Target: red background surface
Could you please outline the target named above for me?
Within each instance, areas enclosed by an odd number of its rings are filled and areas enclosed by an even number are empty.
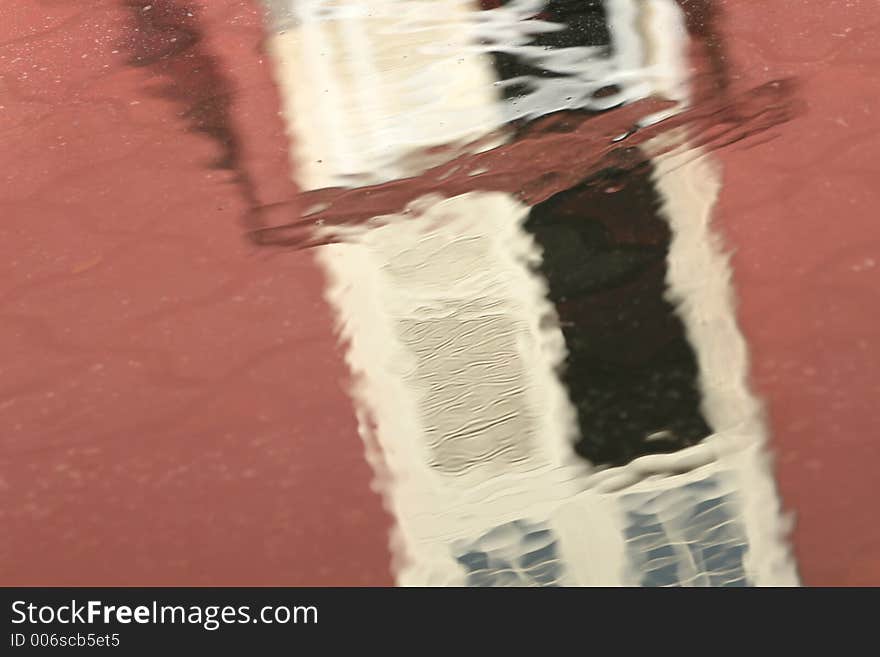
[[[880,490],[880,407],[880,224],[880,128],[880,53],[876,46],[880,25],[880,7],[870,0],[806,0],[782,2],[723,1],[722,27],[728,68],[741,84],[795,76],[802,85],[799,94],[808,106],[806,115],[774,131],[778,138],[762,145],[729,149],[718,154],[724,168],[724,185],[717,214],[718,223],[734,253],[732,259],[742,327],[750,344],[755,385],[764,398],[771,424],[779,484],[785,505],[796,514],[795,547],[803,582],[814,585],[880,584],[880,528],[876,507]]]
[[[345,370],[322,293],[321,275],[308,252],[287,252],[270,257],[245,242],[240,218],[246,209],[228,171],[208,170],[219,147],[203,135],[190,132],[177,104],[147,91],[166,81],[153,70],[126,66],[130,11],[114,0],[88,4],[48,2],[3,3],[0,13],[0,114],[3,147],[0,157],[0,402],[0,584],[217,584],[391,584],[387,535],[390,523],[370,485],[371,476],[344,387]],[[276,144],[268,156],[285,178],[286,145],[267,64],[259,57],[260,20],[251,3],[213,0],[196,13],[237,94],[236,115],[251,141]]]

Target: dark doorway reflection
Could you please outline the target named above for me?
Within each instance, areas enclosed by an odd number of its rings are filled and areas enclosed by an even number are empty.
[[[658,212],[661,201],[650,179],[650,166],[620,174],[609,170],[532,208],[526,226],[544,251],[540,270],[548,282],[550,299],[556,306],[569,353],[562,376],[577,411],[581,435],[575,450],[595,464],[622,465],[642,455],[674,451],[697,443],[712,432],[700,410],[697,361],[680,318],[665,295],[670,229]]]
[[[659,213],[660,200],[652,181],[649,163],[628,171],[609,169],[533,207],[526,225],[544,252],[540,272],[548,281],[550,299],[556,305],[569,354],[562,377],[577,412],[581,434],[575,451],[597,465],[621,465],[645,454],[671,452],[697,443],[712,432],[700,410],[697,360],[680,318],[665,295],[670,229]],[[600,0],[552,0],[535,19],[559,24],[563,29],[538,34],[531,44],[546,49],[598,49],[607,57],[615,53],[605,3]],[[507,99],[525,95],[545,77],[556,75],[507,52],[492,53],[495,70]],[[689,6],[689,27],[694,33],[694,23],[707,34],[696,35],[704,42],[711,31],[704,2]],[[512,4],[506,0],[483,0],[484,10]],[[617,88],[599,86],[595,95],[616,94]]]

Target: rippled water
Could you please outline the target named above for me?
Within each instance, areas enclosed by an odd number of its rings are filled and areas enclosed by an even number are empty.
[[[37,550],[8,581],[75,582],[74,569],[104,582],[387,583],[410,585],[771,585],[807,583],[868,582],[879,563],[861,496],[870,491],[867,443],[877,385],[877,322],[863,310],[873,300],[880,236],[871,219],[877,134],[870,121],[880,93],[871,67],[871,3],[826,3],[798,14],[731,0],[347,0],[177,1],[106,0],[87,10],[46,1],[7,10],[18,36],[2,38],[0,103],[5,125],[7,283],[1,286],[11,358],[0,409],[6,417],[0,482],[14,497],[6,512],[17,539],[5,557],[21,561],[31,518],[46,518],[42,536],[66,535],[67,556]],[[127,577],[90,558],[96,540],[120,556],[134,540],[146,540],[138,567]],[[247,565],[212,545],[243,529],[261,536],[262,565]],[[858,546],[848,564],[831,566],[836,547],[815,537],[846,532]],[[843,493],[834,504],[815,492],[817,479]],[[786,508],[799,513],[794,554]],[[356,559],[345,546],[349,540],[366,545]]]

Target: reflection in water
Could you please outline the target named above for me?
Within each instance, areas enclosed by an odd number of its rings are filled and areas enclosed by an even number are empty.
[[[215,161],[207,164],[212,168],[231,171],[234,175],[234,181],[249,208],[259,205],[259,197],[242,153],[241,137],[236,130],[232,116],[232,106],[235,101],[232,87],[221,64],[211,52],[197,16],[198,10],[184,0],[157,0],[153,2],[138,0],[121,0],[128,10],[131,24],[127,39],[119,45],[129,56],[128,65],[152,69],[159,81],[153,91],[157,96],[171,99],[179,108],[179,116],[191,130],[211,138],[218,147],[218,155]]]
[[[232,170],[240,175],[244,195],[249,195],[247,173],[242,170],[239,139],[232,126],[230,107],[233,100],[229,83],[218,62],[205,47],[203,34],[194,14],[185,3],[174,0],[146,4],[138,0],[124,0],[124,4],[129,10],[132,24],[127,41],[121,44],[129,55],[128,63],[133,66],[151,68],[157,75],[160,81],[153,90],[156,95],[174,100],[180,107],[180,116],[193,131],[204,134],[219,144],[221,154],[212,166]]]
[[[146,67],[156,75],[155,93],[175,102],[181,124],[215,142],[219,157],[206,165],[228,171],[244,203],[242,234],[266,250],[314,248],[325,272],[353,380],[351,389],[367,454],[395,521],[395,576],[402,585],[698,585],[791,584],[797,579],[782,536],[776,493],[764,459],[764,428],[757,402],[748,390],[745,348],[734,318],[726,257],[708,226],[720,183],[712,152],[743,139],[763,139],[800,109],[792,80],[768,80],[753,88],[736,88],[726,70],[715,2],[701,0],[261,0],[267,11],[265,57],[274,74],[288,141],[280,146],[289,168],[259,162],[230,77],[230,56],[221,64],[199,9],[182,0],[123,0],[132,27],[123,48],[130,66]]]
[[[0,2],[0,172],[3,368],[0,396],[0,487],[6,500],[0,578],[6,583],[390,583],[409,584],[759,584],[796,582],[764,450],[770,421],[781,491],[797,518],[798,563],[808,584],[876,582],[880,540],[870,500],[876,486],[878,351],[877,129],[876,2],[802,0],[800,9],[748,0],[99,0]],[[749,381],[767,402],[766,420]]]
[[[314,228],[321,225],[323,240],[334,239],[327,226],[359,224],[379,215],[393,214],[427,193],[453,196],[471,191],[505,191],[532,206],[608,168],[631,169],[644,165],[648,158],[639,146],[676,127],[687,127],[690,145],[712,149],[725,146],[790,119],[797,109],[791,81],[770,81],[757,89],[730,89],[718,71],[718,41],[709,21],[713,13],[701,3],[687,3],[700,42],[688,45],[685,30],[688,19],[673,1],[551,2],[528,0],[483,4],[488,8],[480,12],[469,2],[447,2],[450,15],[439,16],[429,2],[384,2],[365,7],[351,2],[268,2],[280,33],[269,44],[280,65],[279,82],[299,90],[288,97],[294,165],[305,193],[289,201],[255,209],[253,221],[262,227],[252,236],[258,243],[305,246],[317,243]],[[318,142],[321,134],[327,135],[326,148],[312,158]]]
[[[622,465],[644,454],[673,451],[695,444],[712,433],[701,413],[697,362],[680,317],[665,295],[671,232],[660,213],[661,199],[653,185],[648,167],[623,174],[612,169],[533,207],[525,229],[535,234],[544,256],[539,270],[548,278],[550,296],[558,312],[568,351],[567,365],[562,377],[577,408],[581,433],[575,449],[592,463]]]
[[[712,3],[636,0],[468,2],[264,0],[269,12],[269,42],[291,144],[291,169],[302,194],[253,211],[256,244],[298,247],[319,246],[356,384],[352,390],[370,457],[397,522],[398,581],[404,584],[535,585],[580,584],[725,585],[794,583],[795,576],[779,534],[776,499],[761,451],[764,431],[757,403],[747,389],[745,348],[733,315],[726,260],[708,228],[718,180],[710,152],[790,119],[798,108],[791,81],[771,81],[757,89],[732,89],[723,69]]]
[[[674,128],[686,127],[693,131],[692,146],[711,149],[724,147],[762,132],[793,117],[800,107],[792,97],[793,83],[789,80],[772,82],[732,98],[714,97],[677,113],[658,124],[652,119],[669,111],[675,104],[650,97],[596,116],[573,112],[554,113],[519,128],[517,140],[486,150],[495,138],[475,142],[469,146],[477,153],[461,155],[444,164],[429,168],[416,177],[405,176],[385,183],[354,188],[322,186],[306,190],[294,199],[254,208],[249,223],[259,227],[250,235],[257,244],[304,248],[339,239],[337,234],[327,228],[357,226],[378,216],[408,209],[408,204],[431,192],[451,196],[479,190],[509,192],[528,204],[538,203],[608,169],[628,171],[645,165],[650,158],[640,147]],[[646,127],[639,126],[642,119],[653,122]],[[437,147],[427,152],[435,160]],[[315,234],[316,226],[321,228],[320,237]],[[673,146],[657,147],[660,152]],[[298,131],[295,140],[303,141]],[[307,164],[296,160],[295,166]]]

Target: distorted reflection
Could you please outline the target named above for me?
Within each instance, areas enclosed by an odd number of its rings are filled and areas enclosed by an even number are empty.
[[[255,209],[257,244],[300,248],[317,244],[357,385],[351,391],[363,419],[360,429],[384,466],[377,473],[399,526],[400,584],[465,584],[474,586],[626,584],[715,586],[794,583],[795,574],[779,535],[774,487],[763,468],[764,427],[747,384],[745,350],[733,316],[726,258],[708,227],[719,182],[711,150],[788,119],[795,109],[791,83],[771,80],[758,89],[731,89],[720,66],[710,3],[678,3],[672,0],[349,1],[265,0],[272,32],[269,45],[289,136],[291,169],[301,194],[280,204]]]
[[[843,233],[842,206],[851,235],[876,227],[874,212],[856,213],[856,198],[875,184],[830,180],[816,134],[857,123],[864,98],[827,101],[837,112],[790,139],[789,150],[753,173],[745,153],[802,120],[804,76],[775,41],[785,66],[764,67],[761,53],[744,72],[731,66],[722,10],[761,3],[690,0],[103,0],[76,12],[75,3],[39,2],[15,15],[28,32],[3,43],[0,96],[9,184],[0,200],[9,209],[4,323],[11,347],[3,367],[17,378],[3,394],[3,472],[11,546],[5,580],[45,583],[315,583],[480,586],[754,586],[799,583],[769,457],[769,426],[753,375],[762,366],[787,427],[793,499],[825,504],[802,462],[824,464],[807,449],[866,432],[873,341],[844,332],[868,302],[826,311],[851,356],[826,385],[804,355],[824,350],[828,271],[857,275],[863,299],[873,299],[877,241],[815,249],[804,265],[788,246],[796,222],[812,221],[813,245]],[[755,204],[813,186],[826,190],[812,216],[808,195],[786,227],[775,227],[777,207],[740,229],[754,259],[730,267],[728,238],[715,223],[726,201],[728,224],[738,224],[759,177],[808,154],[814,169],[774,177]],[[751,273],[751,317],[770,317],[748,336],[770,345],[751,366],[736,304],[748,296],[732,271]],[[812,513],[809,535],[818,543],[844,503]],[[775,307],[797,286],[813,294],[789,320]],[[816,270],[763,297],[758,288],[808,265]],[[804,408],[828,402],[834,421],[811,422]],[[842,65],[827,75],[855,88],[860,79]],[[863,150],[851,168],[871,168],[875,151]],[[819,573],[841,548],[828,537]],[[850,461],[839,460],[835,485],[850,478]]]

